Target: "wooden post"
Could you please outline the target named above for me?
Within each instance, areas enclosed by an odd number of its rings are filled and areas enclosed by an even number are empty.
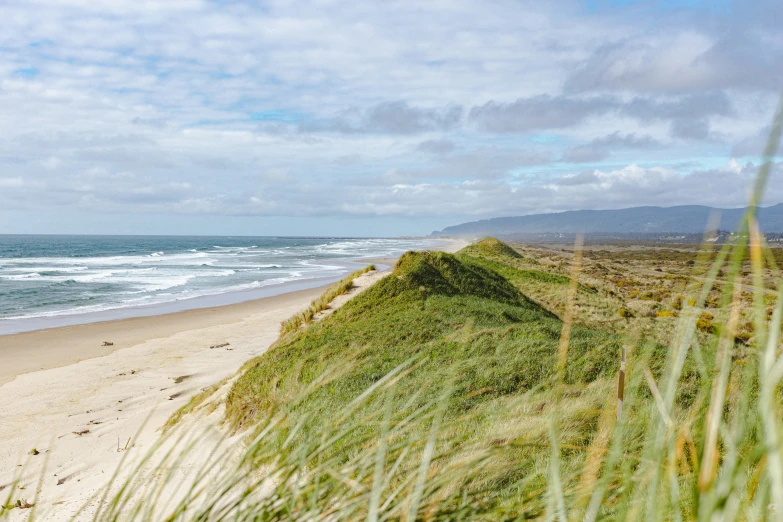
[[[621,363],[618,378],[618,392],[617,396],[618,400],[617,409],[617,419],[619,420],[621,416],[622,412],[622,408],[624,396],[625,377],[626,363],[626,347],[622,345]]]

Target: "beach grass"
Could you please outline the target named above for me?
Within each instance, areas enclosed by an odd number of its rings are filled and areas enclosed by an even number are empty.
[[[376,270],[375,265],[371,264],[350,274],[341,280],[329,287],[320,297],[313,301],[309,307],[281,323],[280,332],[281,335],[294,331],[314,321],[317,314],[328,309],[331,302],[338,296],[348,293],[354,286],[353,280],[368,272]]]

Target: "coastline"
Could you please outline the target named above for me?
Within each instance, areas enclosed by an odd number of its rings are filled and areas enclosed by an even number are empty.
[[[193,310],[229,306],[299,291],[322,287],[337,281],[354,271],[372,263],[377,265],[379,269],[391,268],[396,261],[397,257],[370,257],[350,259],[333,259],[323,260],[344,268],[339,273],[328,276],[313,277],[260,286],[252,289],[230,290],[152,303],[113,307],[95,311],[81,311],[77,309],[52,315],[37,315],[25,317],[0,318],[0,362],[2,359],[2,349],[8,342],[3,343],[4,337],[28,332],[144,317],[166,315]],[[442,251],[455,252],[470,242],[466,240],[455,238],[440,238],[435,240],[441,243]],[[0,385],[4,381],[0,372]]]
[[[226,293],[179,301],[143,308],[129,308],[117,310],[119,317],[113,319],[113,311],[46,318],[30,318],[31,324],[38,327],[0,335],[0,387],[22,374],[71,365],[90,358],[101,357],[152,339],[162,338],[192,329],[233,323],[255,314],[301,304],[305,306],[340,278],[324,278],[282,284],[251,291]],[[356,259],[350,262],[358,267],[373,263],[382,270],[393,267],[397,257]],[[442,251],[455,252],[469,243],[465,240],[445,239]],[[103,346],[104,341],[112,342],[112,346]],[[60,323],[71,318],[76,322]]]
[[[340,260],[332,262],[345,265],[345,271],[330,277],[318,277],[285,282],[251,289],[229,291],[149,304],[111,308],[99,311],[66,313],[49,316],[24,317],[0,320],[0,341],[6,336],[44,330],[147,317],[154,317],[202,309],[210,309],[240,304],[300,291],[322,288],[339,280],[346,275],[372,262],[363,260],[349,261]]]
[[[76,364],[81,361],[111,354],[121,349],[131,347],[153,339],[165,338],[185,331],[235,323],[253,315],[308,303],[322,294],[329,284],[233,304],[204,308],[199,308],[163,314],[133,317],[128,318],[49,328],[0,336],[0,388],[18,375]],[[104,341],[112,342],[113,346],[103,346]],[[214,345],[223,341],[215,340]]]
[[[139,459],[159,440],[161,427],[174,412],[187,403],[196,393],[235,375],[246,361],[265,352],[277,339],[281,322],[307,307],[328,285],[306,289],[236,304],[72,326],[0,336],[0,496],[8,495],[10,484],[16,481],[25,489],[14,493],[14,497],[27,499],[41,507],[38,515],[47,520],[69,520],[85,504],[89,507],[80,517],[88,517],[98,504],[90,499],[105,485],[124,458]],[[390,269],[366,273],[355,280],[356,288],[333,302],[334,309],[389,273]],[[9,520],[23,520],[26,513],[22,510],[11,510]],[[450,242],[442,250],[454,252],[467,242]],[[361,263],[391,261],[386,258]],[[103,341],[113,342],[113,346],[103,347]]]
[[[109,480],[124,458],[140,459],[158,442],[161,427],[171,415],[200,391],[231,377],[248,360],[265,352],[278,337],[280,322],[306,307],[320,291],[314,289],[217,309],[219,315],[209,319],[202,310],[21,334],[46,338],[34,360],[59,350],[65,354],[58,361],[71,357],[81,359],[77,362],[18,375],[0,387],[0,496],[5,497],[14,481],[24,489],[14,492],[14,499],[24,498],[39,505],[39,516],[46,520],[68,520],[87,504],[87,509],[78,520],[89,519],[96,506],[93,497]],[[119,328],[127,328],[128,335],[139,335],[142,340],[128,338],[128,347],[112,346],[113,352],[89,358],[84,349],[91,331],[99,335],[112,327],[115,340]],[[8,511],[9,520],[24,520],[25,510]],[[69,346],[62,345],[71,331],[73,336]]]

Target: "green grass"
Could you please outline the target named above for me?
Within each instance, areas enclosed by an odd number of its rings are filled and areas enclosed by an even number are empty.
[[[296,396],[332,367],[350,361],[355,363],[351,370],[334,379],[296,407],[297,414],[327,418],[397,366],[412,358],[418,359],[415,369],[397,384],[403,402],[423,383],[443,379],[443,369],[447,366],[458,373],[451,408],[459,412],[495,398],[524,392],[552,377],[561,324],[556,316],[524,297],[509,280],[485,268],[478,259],[441,253],[410,253],[401,258],[393,273],[348,303],[330,317],[304,331],[286,335],[266,354],[252,361],[229,394],[226,411],[233,426],[243,426],[275,410],[287,397]],[[569,382],[586,383],[616,367],[618,339],[605,332],[577,327],[572,336]],[[420,402],[427,402],[438,389],[423,392]]]
[[[353,280],[365,273],[375,270],[375,265],[371,264],[363,268],[352,273],[328,288],[320,297],[313,301],[309,307],[285,321],[281,323],[280,331],[281,335],[294,331],[314,321],[316,315],[330,307],[330,303],[338,296],[348,293],[354,286]]]
[[[466,255],[409,252],[400,259],[392,273],[324,320],[304,330],[287,333],[269,352],[251,362],[228,394],[226,415],[234,428],[254,425],[286,409],[286,422],[267,436],[274,439],[278,453],[288,446],[301,447],[320,439],[320,434],[340,431],[343,435],[320,456],[345,466],[369,444],[382,438],[383,422],[370,421],[378,411],[389,410],[388,425],[398,425],[421,414],[426,418],[407,423],[394,437],[397,444],[425,439],[432,426],[425,420],[435,404],[440,409],[441,423],[450,433],[441,439],[452,455],[446,461],[491,451],[520,440],[546,443],[546,431],[509,429],[504,409],[526,396],[534,407],[547,410],[562,324],[556,316],[526,298],[509,279],[485,267],[482,259]],[[620,338],[607,332],[576,326],[572,329],[566,383],[574,385],[573,400],[583,400],[592,406],[593,412],[576,411],[569,422],[592,427],[597,420],[596,397],[582,398],[583,387],[616,371]],[[504,454],[502,471],[491,473],[495,490],[485,504],[496,509],[525,482],[547,482],[537,466],[538,450],[525,444]],[[395,371],[394,386],[383,393],[368,397],[349,412],[347,407]],[[587,447],[590,429],[575,430],[570,444]],[[404,468],[389,478],[390,485],[404,482]],[[476,493],[488,484],[481,482],[462,494]],[[592,392],[609,395],[612,389],[598,386]],[[530,277],[506,267],[508,274]],[[407,459],[417,459],[420,453],[413,450]]]
[[[514,249],[505,243],[495,238],[490,237],[483,239],[464,248],[461,252],[464,254],[480,258],[519,259],[523,257]]]
[[[177,410],[166,422],[163,427],[164,432],[172,428],[180,422],[186,415],[191,414],[197,411],[220,387],[224,385],[228,379],[225,379],[214,385],[208,387],[202,390],[191,398],[188,402]]]

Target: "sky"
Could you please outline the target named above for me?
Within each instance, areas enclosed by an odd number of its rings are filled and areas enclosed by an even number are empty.
[[[303,235],[376,236],[419,235],[470,220],[568,210],[700,204],[729,208],[745,205],[783,84],[783,3],[778,0],[709,1],[555,0],[442,0],[422,1],[243,0],[3,0],[0,9],[0,233]],[[776,157],[765,205],[783,202],[783,158]]]

